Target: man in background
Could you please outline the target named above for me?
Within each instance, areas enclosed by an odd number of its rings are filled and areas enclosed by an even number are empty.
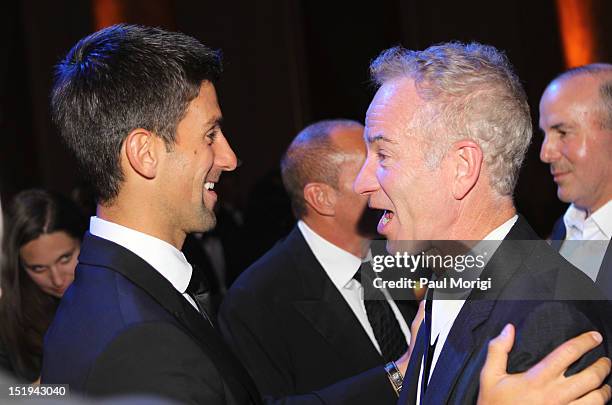
[[[560,200],[570,204],[565,214],[556,223],[551,237],[553,244],[565,258],[585,273],[612,299],[612,250],[609,243],[612,233],[612,64],[592,64],[569,70],[556,78],[546,88],[540,103],[540,127],[545,134],[540,153],[541,160],[550,165],[550,170],[558,189],[557,194]]]
[[[220,313],[220,324],[227,341],[242,359],[263,394],[277,396],[310,392],[378,366],[378,382],[367,392],[373,403],[394,403],[396,398],[382,365],[397,360],[406,352],[410,338],[409,326],[416,313],[416,301],[395,302],[387,295],[363,302],[363,290],[359,278],[361,269],[367,273],[371,256],[369,240],[375,236],[374,211],[367,209],[367,199],[352,190],[352,184],[365,158],[365,148],[362,125],[354,121],[342,120],[326,120],[309,125],[296,136],[283,157],[281,165],[282,178],[298,222],[292,232],[246,270],[233,285],[223,303]]]

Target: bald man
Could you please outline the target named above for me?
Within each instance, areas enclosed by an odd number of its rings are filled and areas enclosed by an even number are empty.
[[[608,297],[612,299],[612,249],[608,246],[612,233],[612,164],[610,160],[612,153],[612,64],[592,64],[569,70],[553,80],[545,90],[540,103],[540,126],[545,135],[540,154],[541,161],[550,164],[550,170],[558,189],[557,194],[560,200],[571,204],[564,215],[556,222],[552,237],[561,254],[598,284]]]
[[[409,325],[416,313],[415,301],[396,304],[388,295],[384,300],[363,303],[361,283],[356,275],[369,256],[369,239],[375,235],[375,220],[367,222],[373,212],[367,208],[367,199],[352,191],[352,184],[365,158],[362,124],[346,120],[327,120],[312,124],[299,133],[288,148],[281,165],[284,185],[290,196],[298,223],[291,233],[251,266],[232,286],[221,308],[220,317],[221,330],[244,362],[263,395],[279,396],[303,393],[319,389],[343,379],[376,367],[374,381],[368,393],[371,403],[394,403],[397,398],[383,368],[384,364],[400,358],[406,351],[410,336]]]

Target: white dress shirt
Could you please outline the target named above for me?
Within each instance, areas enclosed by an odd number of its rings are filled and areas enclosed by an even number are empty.
[[[166,279],[170,282],[177,291],[199,312],[198,308],[194,300],[186,292],[188,286],[191,278],[192,268],[181,251],[164,241],[149,235],[115,223],[104,220],[95,216],[90,219],[90,233],[96,236],[110,241],[120,245],[138,256],[150,265]]]
[[[430,346],[438,339],[432,359],[428,381],[432,375],[443,347],[447,339],[453,325],[466,300],[434,300],[432,304],[431,336]],[[511,218],[485,236],[482,240],[493,241],[502,241],[507,235],[518,219],[518,214]],[[417,403],[420,404],[420,398],[422,375],[424,367],[422,358],[418,385],[417,390]],[[489,251],[484,260],[485,266],[488,261],[493,255],[495,251]],[[470,295],[468,290],[465,295]]]
[[[587,212],[576,207],[572,204],[565,213],[563,219],[566,229],[566,238],[559,251],[567,260],[586,274],[595,282],[605,254],[608,244],[612,236],[612,199],[596,211],[587,217]],[[578,241],[603,241],[601,242],[591,242],[581,243]]]
[[[362,264],[361,259],[333,244],[320,236],[300,219],[298,226],[308,245],[330,279],[341,294],[357,318],[379,354],[381,353],[380,348],[368,319],[363,298],[363,289],[360,283],[352,278]],[[408,343],[410,342],[410,330],[399,309],[386,290],[381,289],[390,306]],[[369,252],[366,261],[372,256]]]

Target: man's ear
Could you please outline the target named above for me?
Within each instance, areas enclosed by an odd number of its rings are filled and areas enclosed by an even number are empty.
[[[138,128],[129,133],[125,141],[125,152],[129,163],[135,172],[148,179],[152,179],[156,176],[159,159],[159,143],[163,141],[151,132],[142,128]]]
[[[451,164],[454,170],[453,179],[453,195],[455,199],[460,200],[464,198],[476,184],[479,178],[481,172],[483,159],[483,152],[479,145],[473,141],[469,140],[455,142],[451,148]]]
[[[336,193],[332,187],[324,183],[309,183],[304,186],[303,194],[305,200],[309,206],[319,214],[325,216],[331,216],[335,215]]]

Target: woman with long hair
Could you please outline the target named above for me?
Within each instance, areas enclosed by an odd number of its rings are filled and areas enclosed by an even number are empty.
[[[5,213],[3,251],[0,284],[0,365],[21,380],[32,382],[39,378],[41,365],[43,337],[55,313],[59,300],[73,279],[82,236],[85,230],[86,223],[78,208],[70,200],[43,190],[32,189],[21,192],[15,197]]]

